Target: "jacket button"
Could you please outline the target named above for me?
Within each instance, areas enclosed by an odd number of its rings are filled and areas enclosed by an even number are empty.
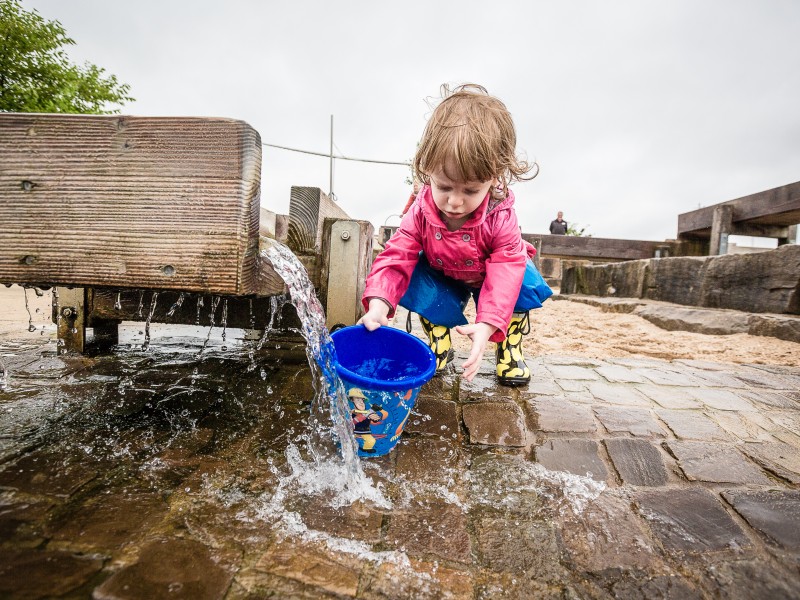
[[[471,239],[469,234],[463,234],[462,239],[463,241],[467,242]]]
[[[440,240],[442,239],[442,235],[441,232],[437,231],[435,234],[435,239]]]
[[[466,260],[465,263],[466,266],[470,267],[474,264],[472,260]]]
[[[442,259],[436,259],[436,263],[441,266],[442,264],[443,266],[443,262]]]

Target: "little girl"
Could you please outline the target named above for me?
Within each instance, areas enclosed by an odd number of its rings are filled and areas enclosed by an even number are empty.
[[[512,118],[505,105],[480,86],[469,84],[451,91],[443,87],[443,100],[434,111],[426,127],[414,160],[414,173],[424,184],[399,228],[373,263],[362,300],[367,313],[358,321],[371,331],[387,324],[398,303],[419,316],[440,370],[453,360],[449,328],[472,339],[470,355],[463,364],[463,376],[470,382],[478,371],[487,341],[497,342],[497,375],[501,385],[526,385],[531,376],[522,354],[522,335],[529,331],[528,310],[539,307],[553,293],[531,263],[536,250],[522,239],[514,207],[514,196],[508,186],[511,182],[534,178],[539,168],[515,156],[516,136]],[[476,323],[469,325],[463,311],[471,295],[477,304]],[[536,173],[526,177],[534,166]]]

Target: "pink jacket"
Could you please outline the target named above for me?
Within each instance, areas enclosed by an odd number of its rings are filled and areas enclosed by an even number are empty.
[[[386,300],[392,307],[389,316],[393,315],[398,302],[408,287],[412,272],[419,259],[419,251],[423,251],[431,266],[449,277],[481,288],[475,322],[486,322],[499,328],[489,340],[497,343],[504,340],[523,279],[527,258],[535,256],[535,248],[521,238],[517,217],[513,208],[514,197],[510,189],[508,198],[496,203],[489,193],[480,206],[459,230],[450,233],[440,216],[429,186],[424,186],[397,231],[374,261],[362,299],[363,305],[367,310],[370,298],[377,297]]]

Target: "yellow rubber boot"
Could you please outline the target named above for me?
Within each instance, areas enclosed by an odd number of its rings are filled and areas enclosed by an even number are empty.
[[[500,384],[508,386],[519,386],[526,385],[530,380],[530,371],[524,360],[522,342],[523,336],[530,331],[530,324],[527,311],[526,313],[514,313],[508,327],[506,340],[497,344],[496,353],[496,373]]]
[[[437,372],[443,370],[454,358],[454,351],[452,346],[449,328],[439,325],[435,325],[420,315],[420,323],[429,340],[429,346],[434,353],[436,358],[436,368]]]

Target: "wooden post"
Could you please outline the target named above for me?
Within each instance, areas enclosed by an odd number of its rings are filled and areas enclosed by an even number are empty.
[[[335,219],[325,219],[323,228],[322,269],[320,280],[320,294],[326,309],[326,325],[330,328],[337,324],[350,325],[354,324],[362,314],[361,297],[365,287],[365,281],[372,264],[373,225],[366,221]]]
[[[540,264],[541,252],[542,241],[540,237],[532,237],[527,239],[534,247],[536,251],[535,256],[533,260],[535,266],[537,270],[541,272]]]
[[[796,244],[798,239],[797,236],[798,229],[798,225],[794,225],[787,227],[787,233],[785,237],[778,237],[778,245]]]
[[[318,188],[293,186],[291,190],[287,244],[294,253],[317,253],[321,250],[322,230],[323,221],[327,218],[350,218],[343,210]]]
[[[724,204],[721,204],[714,207],[714,211],[712,221],[711,235],[709,251],[709,255],[722,255],[727,254],[728,244],[728,237],[732,229],[733,215],[733,206]]]
[[[58,354],[69,352],[75,352],[84,353],[86,336],[85,301],[85,288],[56,288],[58,299],[57,312],[54,316],[57,324]]]

